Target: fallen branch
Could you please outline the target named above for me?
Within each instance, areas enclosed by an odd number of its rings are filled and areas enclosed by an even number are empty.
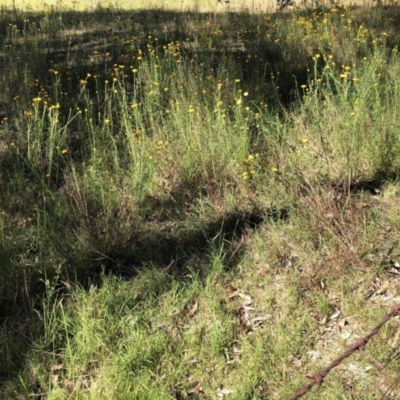
[[[319,388],[323,382],[325,377],[331,370],[337,366],[345,359],[352,355],[355,351],[359,350],[363,350],[366,345],[371,338],[378,333],[381,328],[385,324],[393,317],[400,314],[400,304],[395,304],[389,313],[383,317],[379,324],[374,328],[372,330],[369,334],[362,338],[356,340],[356,342],[345,352],[341,356],[334,360],[331,364],[321,371],[310,376],[311,382],[307,385],[298,391],[296,395],[290,399],[295,400],[299,399],[309,392],[311,388],[316,384]]]

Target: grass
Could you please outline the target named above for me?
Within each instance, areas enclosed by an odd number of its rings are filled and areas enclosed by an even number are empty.
[[[393,5],[381,7],[336,7],[271,14],[178,12],[162,9],[131,12],[120,9],[23,11],[2,9],[0,16],[0,89],[0,388],[1,398],[96,399],[183,399],[188,398],[287,399],[308,382],[305,378],[341,354],[356,338],[368,333],[399,298],[399,184],[400,150],[398,106],[400,95],[398,42],[399,8]],[[319,392],[313,390],[307,398],[352,399],[397,398],[399,323],[393,318],[361,354],[356,354],[329,374]]]
[[[170,10],[183,12],[195,9],[197,12],[222,12],[226,11],[235,12],[241,11],[260,12],[268,12],[275,11],[277,6],[287,4],[287,1],[279,1],[279,5],[276,0],[238,0],[234,1],[202,0],[182,0],[178,2],[161,1],[139,2],[133,3],[127,0],[110,0],[106,2],[99,0],[88,0],[78,1],[74,0],[67,6],[54,0],[37,0],[33,1],[29,0],[0,0],[0,7],[7,9],[21,9],[33,12],[37,11],[50,10],[74,9],[76,11],[92,11],[99,7],[109,7],[113,9],[126,10],[148,10],[155,9]],[[376,0],[343,0],[336,2],[329,0],[322,0],[318,1],[310,0],[293,0],[289,7],[295,6],[303,8],[319,6],[330,6],[334,4],[343,5],[347,6],[356,4],[364,6],[372,6],[376,5]],[[396,1],[390,0],[380,0],[379,4],[391,5],[396,4]]]

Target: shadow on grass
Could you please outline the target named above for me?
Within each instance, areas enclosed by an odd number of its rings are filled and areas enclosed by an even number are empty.
[[[249,213],[229,213],[218,219],[200,226],[179,228],[179,224],[171,226],[161,224],[154,226],[135,240],[133,240],[131,248],[116,248],[109,253],[110,260],[101,261],[94,269],[96,275],[102,270],[108,273],[116,274],[125,278],[129,279],[149,263],[164,268],[172,262],[172,267],[168,271],[178,277],[186,275],[188,271],[187,266],[192,258],[199,260],[198,267],[199,278],[205,278],[205,272],[202,268],[207,262],[208,257],[213,249],[223,249],[226,260],[226,270],[234,269],[242,257],[242,240],[245,234],[256,229],[266,219],[285,222],[288,218],[287,210],[270,209],[272,210],[255,210]]]
[[[271,209],[266,211],[258,210],[248,213],[232,213],[225,215],[219,219],[200,226],[188,227],[181,229],[168,228],[164,229],[162,224],[152,226],[138,238],[132,240],[132,245],[126,248],[118,246],[110,250],[104,259],[99,261],[92,260],[91,264],[84,276],[78,276],[80,286],[87,287],[101,285],[103,274],[111,274],[127,280],[134,278],[140,272],[150,265],[166,270],[178,280],[184,281],[189,273],[195,273],[199,280],[206,280],[209,266],[209,257],[214,249],[223,249],[225,267],[226,271],[234,269],[240,261],[245,250],[242,246],[242,240],[246,234],[256,229],[266,219],[270,219],[276,222],[284,222],[289,218],[286,210]],[[0,394],[2,383],[15,379],[24,366],[25,356],[29,354],[32,345],[44,332],[37,315],[29,310],[23,308],[22,298],[18,301],[5,304],[0,315],[0,325],[2,329],[2,342],[3,348],[0,347]],[[40,298],[45,290],[44,283],[39,283],[31,294],[40,301],[33,305],[40,315],[41,310]],[[69,279],[64,270],[62,282],[55,285],[60,294],[67,290],[64,282]],[[168,286],[160,288],[159,295],[169,290]]]
[[[379,195],[382,190],[387,183],[397,182],[400,177],[400,170],[396,173],[394,172],[378,171],[372,179],[364,180],[351,184],[349,189],[350,193],[356,194],[361,192],[367,193],[371,195]],[[348,188],[345,189],[348,190]]]

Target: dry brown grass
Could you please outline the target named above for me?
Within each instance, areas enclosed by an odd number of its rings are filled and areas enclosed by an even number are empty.
[[[120,9],[158,9],[182,11],[191,9],[195,9],[201,12],[247,11],[252,12],[270,12],[276,10],[276,0],[232,0],[228,2],[224,1],[219,2],[216,0],[184,0],[172,2],[167,0],[156,1],[158,0],[132,2],[129,0],[110,0],[91,0],[75,1],[69,2],[60,6],[60,2],[56,0],[0,0],[0,6],[6,8],[11,8],[15,7],[22,10],[43,10],[53,8],[57,9],[62,8],[80,10],[89,10],[100,6],[106,8],[111,6]],[[372,6],[376,4],[376,0],[341,0],[337,2],[330,0],[321,1],[329,6],[333,3],[343,5],[355,5]],[[300,7],[307,6],[313,6],[316,0],[294,0],[295,4]],[[390,4],[395,3],[395,0],[383,0],[383,2]]]

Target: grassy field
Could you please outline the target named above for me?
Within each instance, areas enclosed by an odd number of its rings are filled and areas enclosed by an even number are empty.
[[[373,8],[338,7],[265,14],[245,12],[207,13],[155,10],[124,11],[122,7],[93,10],[0,11],[0,341],[0,399],[288,399],[309,381],[305,377],[326,366],[360,336],[366,335],[400,298],[400,135],[400,59],[399,52],[400,8],[393,5]],[[394,317],[368,345],[330,373],[319,390],[306,395],[310,399],[399,399],[400,323]]]
[[[103,0],[73,0],[68,2],[56,0],[0,0],[0,7],[11,9],[15,8],[21,10],[37,11],[50,10],[68,10],[73,9],[77,11],[82,11],[95,10],[98,6],[106,8],[110,7],[114,9],[125,10],[161,9],[165,11],[168,10],[180,11],[195,10],[201,12],[220,12],[231,11],[238,12],[242,11],[253,12],[263,12],[276,10],[277,6],[277,0],[182,0],[178,1],[160,0],[141,1],[123,0],[111,0],[107,1]],[[318,5],[335,5],[348,6],[357,4],[364,6],[371,6],[376,5],[377,0],[292,0],[292,5],[302,8]],[[396,4],[397,0],[381,0],[381,4]]]
[[[6,8],[13,8],[14,6],[18,9],[28,10],[63,9],[73,9],[81,11],[95,9],[100,6],[123,10],[131,10],[156,9],[183,11],[196,9],[198,11],[208,12],[219,11],[224,11],[228,9],[238,10],[243,8],[255,10],[275,8],[275,0],[237,0],[227,3],[225,1],[220,3],[216,0],[182,0],[173,2],[165,0],[152,0],[148,2],[141,1],[121,0],[109,0],[111,1],[95,0],[73,1],[68,3],[52,0],[40,0],[36,1],[24,0],[0,0],[0,5]]]

